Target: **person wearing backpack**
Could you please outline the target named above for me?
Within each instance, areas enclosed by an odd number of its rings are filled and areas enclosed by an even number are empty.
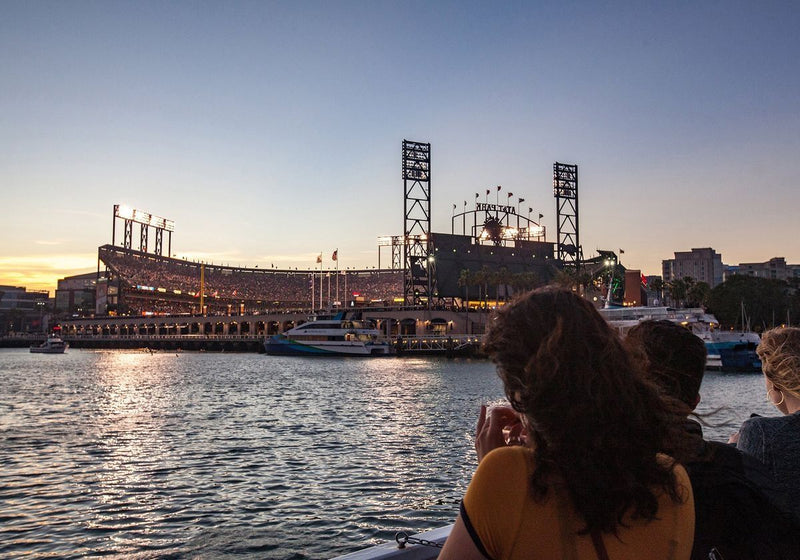
[[[703,440],[701,426],[697,421],[686,418],[686,436],[695,440],[695,457],[685,464],[691,482],[695,500],[695,535],[692,553],[692,560],[715,558],[722,560],[786,560],[800,558],[800,526],[790,512],[781,489],[761,462],[730,445]],[[668,396],[679,399],[694,410],[700,401],[699,392],[705,370],[706,352],[703,341],[680,325],[669,321],[643,321],[629,331],[624,343],[634,358]]]

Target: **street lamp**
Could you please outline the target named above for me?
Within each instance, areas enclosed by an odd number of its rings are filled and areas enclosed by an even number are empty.
[[[605,305],[605,309],[611,308],[611,304],[613,288],[613,280],[616,264],[616,260],[612,258],[608,258],[610,259],[605,259],[604,263],[606,266],[611,268],[609,275],[608,284],[608,288]]]

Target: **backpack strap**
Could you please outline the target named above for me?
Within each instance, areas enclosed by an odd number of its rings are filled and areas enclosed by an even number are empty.
[[[592,542],[599,560],[610,560],[602,538],[601,533],[597,530],[591,531]]]

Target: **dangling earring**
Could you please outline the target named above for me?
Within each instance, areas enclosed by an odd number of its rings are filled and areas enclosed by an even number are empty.
[[[772,388],[774,389],[769,389],[767,392],[767,398],[769,402],[775,406],[778,406],[783,403],[785,399],[785,395],[783,394],[781,390],[779,390]],[[781,394],[781,398],[779,402],[774,402],[770,395],[772,391],[776,391]]]

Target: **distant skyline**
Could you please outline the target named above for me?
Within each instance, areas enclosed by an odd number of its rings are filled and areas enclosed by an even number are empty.
[[[797,214],[800,203],[800,6],[788,2],[619,3],[339,2],[4,2],[0,28],[0,241],[0,283],[54,291],[57,278],[96,270],[97,246],[110,242],[113,204],[126,204],[176,221],[171,251],[180,257],[249,267],[314,269],[320,251],[329,267],[331,253],[337,248],[340,268],[377,267],[377,237],[403,234],[403,205],[400,154],[402,139],[432,143],[432,230],[449,232],[453,204],[473,203],[475,193],[500,184],[543,216],[549,241],[556,241],[555,202],[552,195],[552,164],[556,161],[579,164],[581,242],[587,258],[599,249],[624,250],[622,263],[647,275],[661,274],[661,261],[690,248],[713,247],[727,264],[765,261],[778,255],[800,264]]]

